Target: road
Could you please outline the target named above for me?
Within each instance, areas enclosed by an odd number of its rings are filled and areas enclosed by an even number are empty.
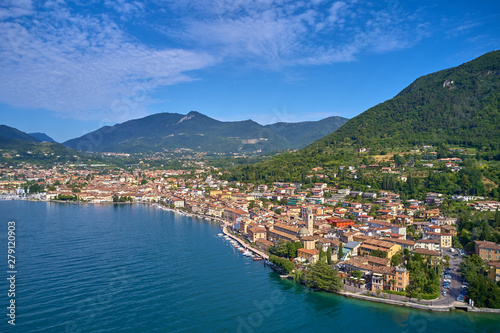
[[[434,304],[450,304],[457,301],[456,300],[462,290],[462,277],[458,271],[459,265],[462,260],[461,255],[457,251],[451,252],[450,249],[442,249],[442,255],[448,255],[450,258],[450,270],[449,274],[451,277],[450,287],[447,289],[443,288],[443,276],[441,276],[440,293],[440,297]],[[445,290],[447,294],[446,296],[441,295],[443,290]]]

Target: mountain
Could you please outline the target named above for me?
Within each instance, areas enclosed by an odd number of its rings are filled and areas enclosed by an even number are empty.
[[[264,126],[287,139],[290,144],[290,148],[295,149],[300,149],[317,140],[333,132],[343,125],[349,119],[337,116],[333,116],[317,121],[311,121],[292,123],[279,122],[274,124]]]
[[[67,141],[63,144],[76,150],[106,152],[126,152],[130,153],[153,152],[159,152],[169,149],[183,148],[201,152],[214,153],[243,153],[262,152],[287,149],[302,145],[303,146],[310,142],[302,142],[298,139],[288,140],[292,135],[292,128],[283,135],[274,131],[273,127],[282,129],[287,128],[291,124],[263,126],[251,120],[230,122],[219,121],[195,111],[191,111],[186,115],[175,113],[159,113],[139,119],[131,120],[117,125],[104,127],[78,138]],[[295,128],[296,135],[302,127]],[[307,135],[300,133],[305,138],[302,140],[307,140]],[[331,126],[327,128],[335,128]]]
[[[37,139],[24,132],[21,131],[15,128],[4,125],[0,125],[0,137],[2,137],[6,139],[13,139],[32,142],[38,142],[41,141]]]
[[[420,77],[393,98],[373,107],[347,122],[337,131],[314,143],[309,149],[335,149],[339,146],[351,146],[388,149],[404,146],[412,146],[420,144],[437,145],[445,144],[481,148],[485,146],[498,150],[500,143],[500,119],[499,115],[500,99],[500,51],[493,51],[462,65]]]
[[[42,142],[50,142],[54,143],[57,142],[50,137],[44,133],[37,132],[35,133],[27,133],[31,136]]]
[[[23,162],[38,164],[43,164],[52,165],[57,162],[63,163],[68,162],[82,161],[82,155],[73,149],[69,148],[58,143],[25,141],[27,140],[10,139],[0,136],[0,163]]]
[[[300,179],[314,167],[346,163],[362,159],[356,151],[360,148],[369,148],[372,153],[408,150],[416,146],[429,145],[439,148],[444,145],[474,148],[480,153],[488,153],[492,159],[500,159],[500,51],[493,51],[462,65],[430,74],[417,79],[393,98],[375,106],[348,121],[337,130],[295,153],[289,153],[274,157],[266,161],[234,171],[235,179],[255,181],[265,176],[277,179]]]

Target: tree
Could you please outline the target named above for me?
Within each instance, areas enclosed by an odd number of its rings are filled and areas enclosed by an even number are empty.
[[[319,254],[319,260],[325,262],[326,262],[326,252],[322,249],[324,248],[321,248]]]
[[[295,267],[294,263],[284,258],[281,258],[275,255],[271,255],[269,258],[270,261],[278,267],[283,269],[284,270],[288,273],[290,273]]]
[[[387,254],[388,255],[386,251],[380,250],[372,250],[370,254],[372,256],[382,258],[387,258]]]
[[[286,245],[286,256],[290,258],[296,258],[297,256],[297,250],[303,247],[300,241],[295,241],[297,242],[287,242]]]
[[[352,272],[351,275],[356,278],[360,278],[364,275],[363,274],[360,270],[356,270]]]
[[[248,207],[248,210],[251,210],[256,207],[256,205],[255,200],[250,200],[250,201],[247,207]]]
[[[342,258],[344,254],[343,253],[343,245],[341,242],[338,249],[338,257],[340,261],[341,259]]]
[[[402,260],[402,256],[401,252],[399,252],[392,256],[391,261],[391,266],[394,267],[399,266],[401,264]]]
[[[332,265],[332,248],[330,247],[328,247],[326,255],[327,260],[327,264],[330,265]]]
[[[289,253],[287,245],[287,241],[285,241],[284,239],[280,239],[277,244],[269,249],[269,251],[270,253],[280,257],[288,257],[289,255]]]
[[[306,274],[305,279],[307,287],[317,288],[321,290],[337,292],[343,287],[342,279],[333,268],[322,261],[319,261],[312,265],[309,269]]]
[[[141,185],[143,185],[147,184],[147,180],[146,179],[142,179],[141,181]]]

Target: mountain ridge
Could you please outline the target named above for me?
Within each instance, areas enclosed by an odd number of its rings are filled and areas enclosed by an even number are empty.
[[[25,141],[32,142],[41,142],[37,138],[33,137],[28,134],[17,129],[6,125],[0,125],[0,136],[6,139],[12,139]]]
[[[235,170],[236,178],[241,179],[241,175],[269,175],[281,180],[293,179],[298,180],[313,168],[361,161],[362,156],[359,151],[370,151],[368,156],[387,152],[408,151],[415,147],[427,145],[440,149],[446,146],[455,146],[475,149],[478,153],[487,155],[488,159],[500,160],[500,74],[500,51],[492,51],[461,65],[429,74],[418,78],[394,97],[372,107],[348,121],[338,129],[297,152],[278,156],[247,168],[244,172]]]
[[[84,151],[115,152],[126,152],[130,153],[163,151],[167,149],[185,148],[207,153],[252,153],[301,148],[323,135],[317,130],[309,136],[303,135],[296,138],[285,131],[286,135],[279,134],[271,128],[273,124],[264,126],[250,119],[246,120],[226,122],[214,119],[196,111],[191,111],[185,115],[177,113],[160,113],[129,121],[111,126],[106,126],[80,137],[66,141],[62,144],[75,149]],[[324,128],[335,130],[348,119],[340,117],[335,117],[331,120],[321,120]],[[319,122],[304,122],[294,124],[296,132],[306,131],[301,126],[310,126]],[[279,128],[290,128],[290,124],[284,124]]]
[[[56,143],[56,141],[46,134],[44,133],[38,132],[34,132],[36,133],[29,133],[27,134],[33,137],[42,142],[49,142]]]

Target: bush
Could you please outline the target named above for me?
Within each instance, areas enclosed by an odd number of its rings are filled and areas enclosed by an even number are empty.
[[[439,296],[439,292],[432,294],[423,294],[415,292],[411,293],[411,295],[412,298],[418,298],[420,294],[421,296],[421,298],[425,300],[433,300],[438,298]]]
[[[402,296],[406,296],[407,295],[406,292],[400,292],[396,291],[384,290],[385,293],[390,294]]]

